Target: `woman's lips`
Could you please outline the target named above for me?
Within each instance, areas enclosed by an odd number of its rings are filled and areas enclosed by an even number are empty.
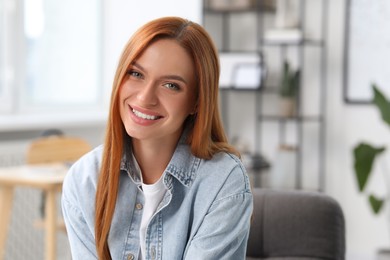
[[[161,117],[153,115],[146,114],[139,111],[133,108],[132,111],[137,117],[148,120],[155,120],[161,118]]]
[[[133,121],[141,125],[148,125],[152,124],[162,118],[164,117],[162,116],[151,112],[141,108],[129,106],[131,118],[133,119]]]

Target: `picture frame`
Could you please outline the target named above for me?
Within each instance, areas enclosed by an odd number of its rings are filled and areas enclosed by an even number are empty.
[[[261,55],[254,55],[250,53],[221,53],[220,56],[221,73],[220,76],[220,88],[243,89],[241,90],[250,89],[257,89],[261,88],[263,82],[265,77],[265,72],[266,72]]]
[[[390,64],[390,35],[387,31],[390,25],[390,1],[386,0],[367,1],[353,0],[347,0],[346,5],[345,37],[344,56],[344,68],[343,95],[344,101],[348,104],[372,104],[373,94],[371,86],[375,82],[384,93],[390,96],[390,79],[388,71]]]

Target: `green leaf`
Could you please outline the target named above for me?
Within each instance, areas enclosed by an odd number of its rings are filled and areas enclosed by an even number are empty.
[[[299,70],[293,71],[290,67],[289,63],[285,60],[283,67],[283,76],[281,80],[281,83],[279,92],[282,97],[288,97],[292,98],[296,96],[297,94],[300,82],[300,72]]]
[[[296,96],[297,94],[300,83],[300,73],[301,73],[299,69],[295,71],[295,72],[292,76],[292,84],[291,82],[292,86],[293,96]]]
[[[373,83],[372,86],[374,93],[374,99],[373,101],[374,103],[378,108],[380,110],[381,116],[384,122],[386,122],[390,127],[390,103],[386,97],[384,95],[379,89],[376,84]]]
[[[380,199],[371,194],[369,197],[369,202],[374,213],[377,214],[379,213],[382,208],[382,207],[384,203],[384,199]]]
[[[377,148],[365,143],[361,143],[354,148],[354,166],[355,172],[359,187],[359,191],[363,191],[367,183],[367,181],[371,172],[374,161],[377,155],[381,153],[385,150],[385,147],[381,147]]]

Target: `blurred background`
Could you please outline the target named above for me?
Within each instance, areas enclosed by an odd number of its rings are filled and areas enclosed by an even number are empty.
[[[161,1],[87,0],[82,1],[30,0],[0,0],[0,168],[24,165],[29,144],[50,129],[56,129],[65,135],[85,139],[93,148],[103,142],[112,82],[119,57],[126,42],[136,29],[151,19],[169,15],[180,16],[202,24],[212,36],[219,50],[221,63],[220,94],[221,112],[230,141],[239,149],[254,186],[279,189],[296,189],[323,192],[335,198],[342,207],[346,221],[347,259],[376,260],[378,250],[390,248],[390,217],[386,203],[378,215],[372,212],[366,197],[369,191],[388,200],[389,174],[385,164],[389,159],[385,154],[373,169],[376,173],[369,177],[365,194],[359,191],[354,171],[353,149],[359,142],[368,141],[381,147],[390,141],[390,133],[372,102],[373,97],[371,84],[376,82],[385,95],[390,94],[390,84],[388,74],[390,51],[390,34],[385,30],[390,22],[390,2],[383,0],[373,2],[365,0],[172,0]],[[44,259],[44,230],[32,223],[40,215],[41,193],[36,188],[15,188],[10,221],[3,251],[4,259]],[[68,243],[64,233],[58,232],[57,259],[70,259]]]

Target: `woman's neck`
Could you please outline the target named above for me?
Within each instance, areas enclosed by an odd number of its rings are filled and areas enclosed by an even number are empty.
[[[148,184],[152,184],[156,182],[160,178],[167,166],[171,159],[176,147],[177,142],[165,142],[159,141],[141,140],[133,139],[132,142],[133,151],[135,158],[136,158],[142,173],[143,183]]]

